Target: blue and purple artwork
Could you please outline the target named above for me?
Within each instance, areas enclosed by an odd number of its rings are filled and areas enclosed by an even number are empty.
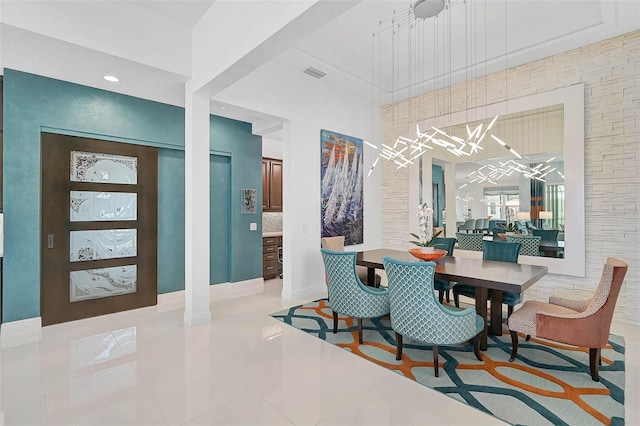
[[[321,130],[321,195],[322,199],[321,214],[322,237],[339,236],[345,236],[345,246],[363,243],[363,140],[326,130]]]

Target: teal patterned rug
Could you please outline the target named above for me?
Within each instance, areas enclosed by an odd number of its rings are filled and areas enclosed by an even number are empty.
[[[434,377],[432,352],[429,346],[405,339],[402,361],[396,361],[394,333],[387,318],[364,321],[363,345],[357,344],[357,324],[353,319],[340,317],[338,334],[332,334],[332,312],[327,301],[323,299],[270,315],[275,318],[431,388],[512,424],[543,425],[624,425],[624,383],[625,379],[624,342],[623,337],[611,335],[608,346],[602,350],[602,364],[600,368],[600,382],[593,382],[590,377],[588,349],[569,346],[533,338],[528,342],[520,338],[517,360],[509,364],[508,359],[511,352],[511,338],[505,326],[502,336],[489,336],[488,350],[482,353],[483,361],[477,361],[470,345],[439,347],[440,377]]]

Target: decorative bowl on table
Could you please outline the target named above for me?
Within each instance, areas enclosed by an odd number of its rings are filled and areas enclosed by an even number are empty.
[[[413,256],[422,260],[429,261],[433,261],[441,258],[447,255],[447,251],[440,249],[435,249],[431,252],[425,252],[420,248],[415,248],[408,250]]]

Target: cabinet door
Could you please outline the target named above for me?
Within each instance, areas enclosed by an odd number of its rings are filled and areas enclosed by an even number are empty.
[[[270,194],[269,199],[270,206],[269,207],[271,211],[282,211],[283,207],[282,184],[282,168],[283,166],[281,161],[271,160],[270,181],[270,186],[269,190]]]
[[[269,211],[269,183],[270,179],[269,178],[270,164],[269,160],[262,159],[262,203],[263,211]]]

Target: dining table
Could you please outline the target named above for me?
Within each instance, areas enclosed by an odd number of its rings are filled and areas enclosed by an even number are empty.
[[[475,312],[485,320],[485,326],[481,340],[481,350],[487,350],[488,335],[502,335],[502,304],[504,291],[519,293],[523,292],[548,273],[547,266],[529,265],[462,257],[445,256],[435,261],[435,278],[475,286]],[[390,249],[376,249],[358,252],[356,258],[356,264],[368,267],[367,285],[375,286],[375,269],[384,269],[383,258],[388,257],[402,261],[417,262],[422,261],[412,256],[408,251]],[[489,291],[491,289],[490,311],[486,310]],[[488,312],[491,316],[489,324]]]

